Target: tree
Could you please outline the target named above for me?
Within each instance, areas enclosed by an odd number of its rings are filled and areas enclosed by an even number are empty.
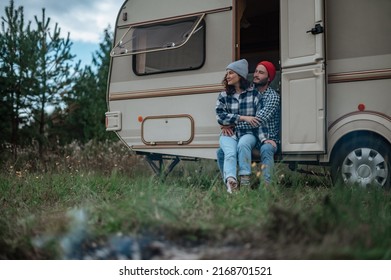
[[[40,21],[35,15],[38,37],[37,46],[37,50],[35,54],[36,65],[35,72],[36,81],[34,94],[30,96],[34,120],[38,125],[38,139],[40,155],[42,155],[43,146],[46,142],[45,129],[47,116],[46,109],[49,106],[57,106],[62,100],[62,96],[71,91],[75,78],[79,71],[80,60],[74,69],[71,62],[75,56],[71,54],[71,49],[72,43],[69,37],[69,32],[66,39],[61,37],[61,30],[56,22],[52,33],[50,29],[50,17],[46,19],[45,9],[42,9],[42,17]]]
[[[43,147],[46,142],[45,132],[48,117],[47,110],[48,106],[58,106],[62,100],[62,96],[71,90],[79,71],[80,61],[75,66],[71,63],[75,56],[71,54],[71,42],[68,34],[66,38],[61,38],[61,31],[56,22],[53,30],[50,29],[50,17],[46,18],[45,9],[42,9],[42,16],[40,20],[35,16],[36,29],[31,29],[31,21],[25,27],[23,12],[23,6],[14,11],[14,1],[10,0],[10,6],[5,8],[6,16],[2,18],[2,30],[0,38],[1,56],[0,61],[1,101],[2,107],[1,111],[10,121],[10,125],[0,126],[1,132],[10,132],[10,141],[15,146],[19,144],[18,137],[20,129],[25,129],[34,138],[38,140],[40,156],[42,155]]]
[[[0,143],[10,141],[15,147],[20,143],[18,138],[25,139],[32,138],[38,140],[41,157],[44,145],[51,139],[60,140],[60,143],[69,143],[75,139],[86,142],[92,139],[101,140],[114,137],[114,135],[105,131],[105,121],[107,80],[113,36],[108,27],[104,32],[104,37],[97,50],[93,55],[92,65],[80,70],[80,61],[75,65],[71,63],[75,56],[71,54],[72,43],[68,34],[66,38],[61,37],[61,31],[56,23],[52,30],[50,17],[46,17],[45,9],[42,9],[42,17],[34,16],[36,28],[32,29],[30,21],[26,26],[23,16],[23,6],[15,10],[13,0],[11,0],[9,7],[6,7],[6,16],[2,18],[2,31],[0,35],[0,89],[1,93],[0,104],[0,113],[10,121],[0,123]],[[54,108],[54,113],[48,114],[48,107]]]
[[[19,142],[19,131],[20,127],[27,124],[28,120],[26,113],[29,111],[29,103],[27,97],[31,90],[34,83],[34,78],[32,77],[31,66],[35,63],[34,59],[31,55],[34,51],[34,47],[36,40],[36,33],[32,31],[30,21],[25,27],[23,7],[14,8],[14,2],[11,0],[9,6],[5,8],[5,17],[1,17],[1,22],[0,45],[1,49],[0,64],[0,83],[1,105],[1,114],[7,121],[0,126],[1,139],[2,143],[8,141],[13,145],[16,157],[16,147]]]
[[[94,53],[92,63],[94,68],[86,66],[82,73],[79,77],[73,88],[74,90],[64,97],[64,101],[67,105],[65,110],[57,110],[53,119],[55,122],[60,123],[65,127],[68,134],[61,137],[60,138],[68,142],[77,139],[84,143],[93,139],[99,141],[113,138],[113,135],[106,132],[105,127],[106,98],[107,82],[110,60],[110,52],[112,45],[113,35],[108,28],[104,30],[104,36],[102,41],[99,45],[99,49]],[[56,129],[54,125],[53,129]]]
[[[97,68],[96,79],[96,88],[95,105],[92,109],[92,113],[95,120],[93,129],[94,131],[94,138],[98,140],[104,140],[102,139],[112,138],[113,134],[107,133],[105,127],[105,112],[107,111],[106,96],[108,85],[107,83],[111,58],[110,54],[112,47],[113,38],[114,38],[113,32],[109,32],[110,28],[109,26],[108,28],[104,30],[104,34],[103,41],[99,45],[99,50],[94,53],[93,60],[93,65]]]

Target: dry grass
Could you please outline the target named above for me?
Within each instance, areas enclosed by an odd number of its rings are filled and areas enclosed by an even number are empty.
[[[42,161],[38,159],[35,149],[20,150],[17,161],[8,156],[2,156],[0,179],[0,209],[2,213],[0,220],[0,259],[49,259],[64,258],[64,249],[68,258],[80,258],[83,253],[79,248],[90,248],[94,244],[106,244],[112,235],[130,236],[145,235],[185,248],[204,248],[203,253],[198,253],[197,258],[210,258],[231,259],[240,258],[263,259],[391,259],[391,198],[389,192],[377,189],[361,189],[345,187],[331,187],[329,177],[316,175],[303,175],[291,172],[283,165],[277,166],[276,181],[268,188],[245,189],[234,195],[226,194],[215,161],[181,162],[164,182],[150,177],[152,172],[143,159],[131,153],[120,143],[92,143],[82,146],[74,143],[46,153]],[[70,217],[70,213],[81,221],[79,226],[75,226]],[[74,246],[63,247],[73,240],[78,240]]]
[[[27,174],[38,173],[66,173],[70,175],[74,175],[81,172],[86,173],[98,173],[106,175],[113,173],[118,173],[133,176],[135,172],[143,174],[151,172],[142,157],[134,155],[122,142],[100,142],[90,141],[84,145],[74,142],[68,145],[64,146],[53,147],[44,151],[43,155],[39,155],[37,146],[17,149],[17,158],[15,159],[12,153],[11,147],[5,144],[1,152],[1,159],[0,163],[4,174],[20,177]]]

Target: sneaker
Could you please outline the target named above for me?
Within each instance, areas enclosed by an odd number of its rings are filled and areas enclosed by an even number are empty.
[[[251,183],[250,180],[250,176],[248,175],[241,175],[240,178],[240,185],[242,186],[249,187]]]
[[[234,192],[238,190],[238,185],[236,179],[232,177],[229,177],[227,180],[226,186],[227,188],[227,192],[230,193]]]

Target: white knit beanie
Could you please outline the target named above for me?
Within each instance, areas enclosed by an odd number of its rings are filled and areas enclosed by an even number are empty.
[[[240,59],[242,60],[235,61],[229,64],[226,68],[226,70],[231,70],[235,72],[242,77],[246,79],[247,79],[248,71],[248,63],[246,59]]]

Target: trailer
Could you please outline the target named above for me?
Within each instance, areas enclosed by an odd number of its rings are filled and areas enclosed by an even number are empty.
[[[281,94],[281,145],[276,159],[292,164],[313,164],[330,166],[333,179],[363,186],[373,185],[389,188],[391,173],[391,35],[391,0],[201,0],[197,1],[183,0],[126,0],[120,8],[116,22],[108,81],[106,123],[106,130],[115,132],[122,141],[135,153],[144,155],[157,172],[161,171],[161,165],[164,159],[171,160],[170,171],[181,159],[216,159],[220,129],[215,116],[215,103],[222,86],[226,65],[235,60],[245,58],[249,61],[250,79],[257,63],[262,60],[268,60],[274,63],[278,71],[272,86]]]

